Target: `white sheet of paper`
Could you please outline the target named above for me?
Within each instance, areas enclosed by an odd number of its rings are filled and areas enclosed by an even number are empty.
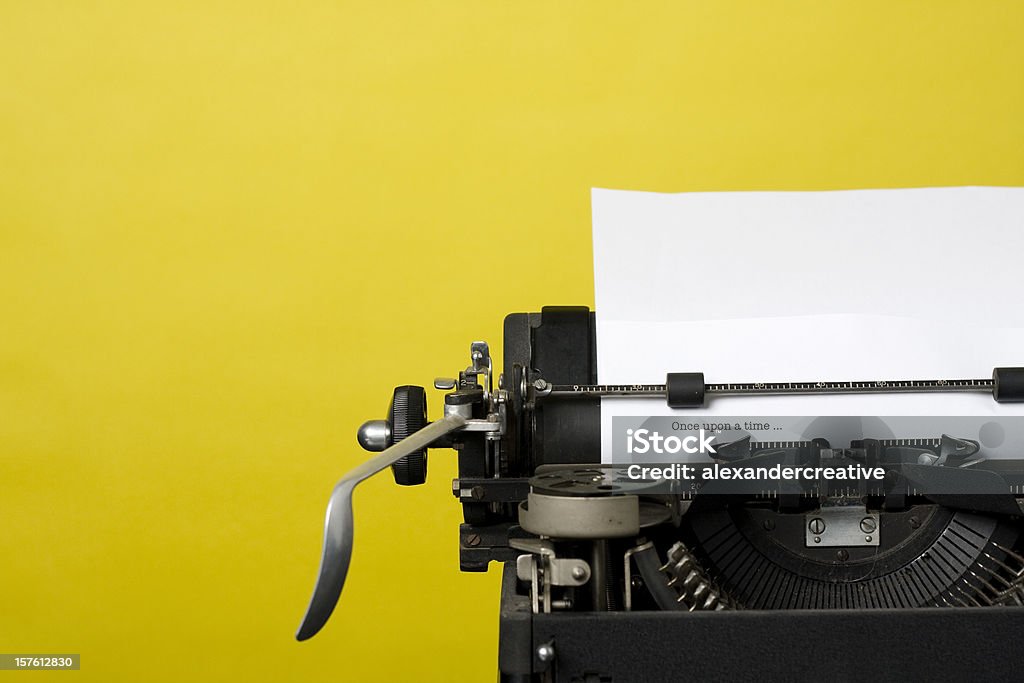
[[[996,365],[1024,365],[1024,188],[967,187],[901,190],[663,194],[595,189],[592,194],[597,326],[598,378],[603,383],[662,383],[667,372],[703,371],[708,382],[985,378]],[[811,396],[723,398],[687,415],[1022,415],[1023,404],[997,404],[988,396],[970,394]],[[604,456],[608,460],[612,416],[674,414],[659,400],[604,399],[602,413]]]

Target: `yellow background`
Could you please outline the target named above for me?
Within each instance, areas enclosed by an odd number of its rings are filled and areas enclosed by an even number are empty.
[[[494,680],[499,574],[459,574],[457,560],[458,507],[450,494],[452,452],[435,451],[427,487],[399,489],[383,476],[357,493],[357,547],[347,590],[326,631],[306,644],[291,640],[317,571],[323,504],[336,477],[364,457],[353,437],[359,422],[383,415],[393,384],[421,383],[466,366],[469,341],[488,338],[498,355],[503,314],[554,304],[593,304],[589,195],[592,186],[668,191],[835,188],[1024,183],[1024,5],[1016,2],[352,3],[328,2],[62,2],[1,0],[0,19],[0,652],[82,652],[82,672],[31,675],[34,679],[108,681],[399,681]]]

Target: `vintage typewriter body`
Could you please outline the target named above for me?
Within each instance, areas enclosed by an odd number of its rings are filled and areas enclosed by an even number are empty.
[[[1020,670],[1012,643],[1024,630],[1024,460],[988,460],[978,442],[941,434],[921,434],[919,439],[830,443],[828,433],[802,442],[759,443],[746,439],[723,445],[709,463],[787,465],[855,464],[886,469],[882,481],[757,483],[748,490],[676,483],[667,488],[625,478],[621,467],[601,465],[601,395],[665,395],[672,406],[698,405],[713,394],[854,391],[991,391],[997,401],[1024,401],[1024,370],[1000,368],[992,380],[957,380],[885,385],[706,385],[697,373],[671,376],[664,386],[599,386],[593,312],[569,306],[506,316],[502,376],[496,381],[486,343],[473,342],[471,365],[456,378],[435,381],[446,393],[444,417],[428,422],[424,390],[410,385],[396,388],[387,420],[367,422],[358,435],[364,448],[384,451],[342,479],[331,496],[318,584],[297,638],[311,638],[328,619],[341,591],[352,546],[351,490],[363,479],[391,465],[398,484],[413,485],[425,480],[428,447],[456,448],[459,472],[452,489],[465,514],[458,536],[462,571],[484,571],[492,563],[503,564],[498,667],[501,681],[573,681],[593,683],[651,680],[721,680],[818,678],[832,680],[958,678],[1005,681]]]

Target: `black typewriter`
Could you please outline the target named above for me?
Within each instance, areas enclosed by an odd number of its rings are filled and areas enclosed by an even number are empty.
[[[999,402],[1024,402],[1024,368],[996,368],[991,379],[750,384],[706,384],[701,373],[670,373],[663,385],[598,385],[593,312],[581,307],[548,307],[537,313],[515,313],[505,318],[503,372],[496,382],[487,343],[471,344],[471,364],[455,378],[435,380],[434,387],[446,391],[444,417],[429,422],[423,387],[397,386],[385,420],[368,421],[359,431],[359,444],[377,454],[345,476],[335,487],[328,506],[319,576],[297,639],[310,639],[326,624],[341,594],[352,550],[352,491],[361,481],[389,467],[400,486],[425,482],[428,448],[454,448],[459,472],[452,489],[465,514],[459,533],[461,570],[482,572],[494,561],[504,566],[500,599],[499,680],[598,683],[661,680],[859,680],[934,679],[1009,680],[1020,676],[1012,635],[1024,632],[1024,459],[988,459],[981,443],[953,434],[922,434],[913,439],[863,439],[833,444],[826,433],[804,441],[758,442],[746,437],[725,443],[695,468],[728,467],[762,471],[785,467],[819,471],[825,466],[876,471],[879,477],[850,481],[772,478],[728,486],[630,478],[621,465],[601,465],[601,396],[662,396],[672,408],[699,407],[721,395],[880,392],[988,392]]]

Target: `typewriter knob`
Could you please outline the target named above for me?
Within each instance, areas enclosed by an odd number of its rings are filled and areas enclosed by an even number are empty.
[[[386,420],[370,420],[362,424],[359,429],[357,435],[357,440],[360,446],[365,450],[373,452],[380,452],[384,450],[392,444],[392,433],[391,424]]]
[[[399,442],[427,425],[427,408],[426,393],[423,387],[411,385],[395,387],[388,413],[388,422],[390,426],[392,444]],[[427,462],[427,449],[423,448],[404,457],[391,466],[397,484],[407,486],[423,484],[426,478]]]

